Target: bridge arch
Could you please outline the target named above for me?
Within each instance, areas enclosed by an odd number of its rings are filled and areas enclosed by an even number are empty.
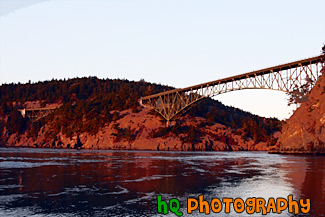
[[[140,105],[153,109],[160,114],[166,119],[167,123],[174,118],[188,109],[194,104],[207,97],[211,97],[233,91],[248,89],[261,89],[276,90],[284,92],[289,92],[301,86],[305,83],[307,78],[316,81],[321,73],[321,69],[324,65],[325,55],[315,57],[306,59],[268,68],[243,74],[214,81],[192,86],[186,88],[176,89],[148,96],[140,98]]]

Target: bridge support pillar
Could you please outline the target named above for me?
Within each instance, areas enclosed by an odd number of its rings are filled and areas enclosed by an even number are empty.
[[[170,120],[167,120],[166,123],[166,127],[169,127],[173,125],[171,123]]]

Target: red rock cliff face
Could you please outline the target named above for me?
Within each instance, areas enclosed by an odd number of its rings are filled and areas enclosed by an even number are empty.
[[[270,152],[291,153],[325,153],[325,75],[323,74],[318,80],[315,86],[309,94],[309,100],[303,103],[286,122],[282,129],[282,133],[279,138],[276,147]]]
[[[94,135],[87,133],[83,133],[77,136],[71,138],[67,137],[61,133],[57,134],[57,138],[50,141],[46,141],[44,133],[49,126],[42,127],[36,138],[28,138],[26,133],[21,135],[15,134],[6,137],[5,146],[26,147],[53,148],[71,148],[94,149],[129,150],[154,150],[185,151],[267,151],[268,149],[266,142],[256,142],[251,138],[242,136],[240,130],[235,130],[220,124],[215,124],[210,126],[206,126],[200,129],[201,135],[200,141],[194,144],[181,141],[182,134],[177,135],[170,133],[161,137],[154,138],[150,135],[152,131],[157,129],[165,125],[159,118],[151,114],[148,109],[143,109],[137,113],[132,113],[131,110],[125,110],[121,112],[122,118],[106,126]],[[118,124],[120,128],[128,128],[137,135],[135,138],[129,141],[125,139],[114,136],[115,131],[114,124]],[[192,118],[185,116],[180,118],[184,125],[191,126],[199,128],[203,118]]]

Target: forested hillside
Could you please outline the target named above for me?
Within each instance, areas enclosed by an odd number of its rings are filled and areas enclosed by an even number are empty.
[[[110,125],[113,126],[114,131],[110,134],[122,140],[124,136],[129,141],[135,140],[139,132],[133,131],[129,127],[121,128],[116,122],[123,117],[123,111],[128,110],[135,114],[143,110],[138,103],[139,97],[172,89],[172,87],[148,83],[144,81],[137,82],[124,80],[99,79],[95,77],[89,77],[85,78],[78,78],[66,80],[54,80],[35,83],[17,84],[5,84],[0,87],[0,122],[1,142],[4,146],[11,135],[22,135],[36,140],[40,133],[40,129],[46,137],[42,138],[45,142],[56,141],[59,134],[71,138],[86,132],[91,135],[95,135],[102,129]],[[196,105],[186,114],[189,119],[196,117],[201,119],[200,127],[210,126],[217,123],[241,132],[241,136],[251,138],[257,142],[264,141],[264,142],[271,141],[271,135],[275,132],[280,130],[281,123],[276,119],[263,118],[235,108],[225,106],[219,102],[211,99],[206,99]],[[183,125],[184,117],[178,121],[174,122],[174,126],[166,128],[163,124],[159,128],[151,130],[150,136],[154,138],[161,137],[165,137],[172,134],[184,134],[183,142],[197,143],[202,136],[201,129]],[[39,107],[45,107],[51,104],[56,104],[61,107],[46,117],[32,124],[27,118],[23,118],[18,110],[26,107],[27,102],[40,102]],[[163,123],[163,119],[151,110],[150,114],[155,116]]]

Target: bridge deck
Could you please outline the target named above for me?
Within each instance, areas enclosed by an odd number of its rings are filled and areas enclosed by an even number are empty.
[[[280,71],[285,70],[299,66],[304,66],[315,63],[324,61],[325,59],[325,55],[321,55],[319,56],[313,57],[301,60],[288,63],[263,69],[242,74],[217,80],[200,84],[184,88],[181,88],[163,92],[155,94],[148,96],[142,97],[142,99],[148,99],[158,97],[163,95],[170,94],[177,92],[185,92],[202,88],[202,87],[207,86],[225,83],[235,80],[240,80],[249,77],[255,77],[256,75],[267,74],[272,72],[276,72]]]
[[[50,107],[48,108],[35,108],[25,109],[25,111],[37,111],[50,110],[54,110],[58,108],[59,107]]]

